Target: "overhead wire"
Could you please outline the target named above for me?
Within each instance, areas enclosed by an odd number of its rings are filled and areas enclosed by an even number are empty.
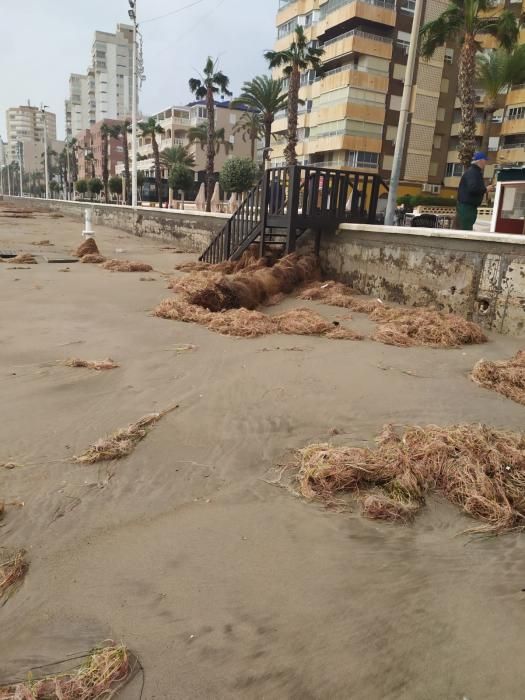
[[[141,21],[141,24],[143,24],[159,20],[160,19],[177,14],[185,10],[200,4],[206,0],[195,0],[195,1],[182,7],[176,9],[164,14]]]

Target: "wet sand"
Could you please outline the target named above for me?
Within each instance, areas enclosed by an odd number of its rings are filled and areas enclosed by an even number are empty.
[[[345,700],[514,700],[522,699],[525,672],[520,652],[525,622],[525,535],[471,541],[459,532],[471,523],[454,508],[434,498],[412,526],[388,525],[326,511],[266,482],[290,450],[318,440],[366,444],[387,424],[482,422],[509,429],[524,429],[525,408],[470,382],[466,376],[477,359],[508,357],[523,345],[518,339],[493,335],[489,344],[453,350],[399,349],[368,341],[355,342],[277,335],[248,340],[223,337],[198,326],[152,318],[151,308],[170,293],[161,273],[113,273],[85,264],[39,264],[28,270],[9,270],[9,263],[0,264],[0,379],[1,385],[0,462],[14,461],[26,466],[0,472],[0,498],[24,500],[24,509],[10,509],[0,528],[0,546],[27,548],[31,565],[23,586],[0,609],[0,681],[24,677],[28,669],[84,650],[104,639],[124,640],[138,655],[145,669],[144,699]],[[129,458],[85,467],[67,461],[100,437],[175,402],[180,408],[162,419]],[[0,248],[35,249],[29,242],[48,238],[56,245],[41,252],[68,252],[80,242],[81,223],[39,215],[32,219],[0,219]],[[95,230],[102,254],[151,263],[157,271],[172,272],[174,264],[192,257],[160,250],[161,244],[100,227]],[[106,372],[67,368],[59,363],[72,355],[86,359],[114,358],[122,367]],[[342,310],[289,299],[281,307],[308,306],[335,320]],[[118,697],[130,700],[140,698],[140,674]],[[372,326],[366,317],[355,314],[351,326],[364,331]]]

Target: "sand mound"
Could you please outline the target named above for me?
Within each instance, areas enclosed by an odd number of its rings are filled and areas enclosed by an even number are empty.
[[[426,346],[438,348],[455,347],[465,344],[474,344],[487,342],[487,337],[478,325],[454,314],[448,314],[426,309],[386,308],[378,308],[370,314],[370,319],[378,321],[380,325],[372,338],[383,343],[400,347],[421,346]]]
[[[89,447],[82,455],[73,457],[73,462],[84,464],[92,464],[101,461],[120,459],[130,454],[139,442],[143,440],[148,433],[151,426],[157,422],[165,415],[178,407],[175,406],[162,412],[150,414],[143,417],[135,423],[131,424],[125,429],[121,429],[109,436],[101,439]]]
[[[88,254],[93,254],[100,255],[100,252],[94,238],[90,237],[83,241],[74,252],[73,255],[80,258]]]
[[[34,256],[30,253],[19,253],[18,255],[8,260],[10,263],[21,264],[25,265],[32,264],[37,264],[37,261]]]
[[[64,364],[69,367],[94,369],[98,371],[103,370],[108,370],[120,367],[110,358],[99,361],[90,361],[84,360],[77,358],[71,358],[66,360]]]
[[[106,262],[107,259],[103,256],[99,254],[93,253],[93,254],[89,253],[81,256],[81,262],[88,264],[98,264]]]
[[[353,492],[362,499],[363,513],[372,518],[409,522],[424,504],[427,496],[433,492],[439,493],[472,517],[481,520],[484,524],[469,531],[497,533],[525,528],[525,435],[496,430],[482,425],[460,425],[449,427],[411,427],[400,437],[388,426],[379,438],[377,448],[335,447],[325,444],[312,445],[300,451],[297,479],[301,494],[308,499],[318,498],[329,504],[336,504],[336,498],[345,492]]]
[[[4,598],[8,598],[21,583],[28,568],[24,550],[19,550],[15,552],[9,552],[5,550],[0,551],[0,601]]]
[[[141,262],[121,260],[111,259],[101,265],[103,269],[122,272],[148,272],[153,270],[153,266]]]
[[[485,360],[480,360],[473,369],[471,375],[472,380],[485,388],[494,390],[518,403],[525,405],[525,351],[519,351],[514,357],[506,361],[499,361],[493,362]]]
[[[131,675],[133,668],[127,648],[123,644],[117,645],[113,642],[107,642],[91,651],[77,668],[36,680],[33,680],[30,673],[30,680],[22,682],[16,682],[8,686],[0,687],[0,700],[96,700],[113,697],[118,690],[124,685]]]

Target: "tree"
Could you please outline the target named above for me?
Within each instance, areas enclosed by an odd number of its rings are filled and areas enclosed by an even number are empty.
[[[284,152],[287,165],[297,165],[296,147],[298,142],[297,133],[299,95],[301,72],[311,69],[317,69],[320,65],[324,49],[310,46],[302,25],[295,28],[295,37],[289,48],[283,51],[265,51],[265,57],[268,61],[270,68],[276,68],[283,67],[283,73],[288,79],[288,120],[287,145]]]
[[[88,184],[87,180],[83,179],[78,179],[75,183],[75,189],[82,197],[83,200],[84,196],[88,190]]]
[[[102,144],[102,178],[104,189],[105,199],[106,203],[109,199],[108,194],[109,168],[109,156],[108,152],[109,144],[109,139],[112,134],[112,128],[108,125],[104,123],[100,128]]]
[[[220,183],[223,189],[227,192],[234,192],[238,194],[251,189],[256,178],[256,173],[257,169],[253,161],[247,158],[230,158],[225,163],[220,174]]]
[[[216,69],[216,64],[211,57],[208,57],[203,74],[200,79],[192,78],[189,81],[189,86],[191,91],[198,99],[206,99],[207,117],[207,153],[206,176],[207,181],[206,186],[206,211],[211,212],[211,202],[214,186],[215,137],[216,139],[215,122],[215,95],[220,93],[221,97],[228,96],[232,94],[229,90],[229,78],[221,71]]]
[[[166,168],[168,172],[168,181],[172,172],[175,167],[181,165],[187,168],[191,168],[195,166],[195,158],[193,154],[189,153],[188,146],[179,146],[181,145],[164,149],[160,155],[161,165]],[[173,200],[173,188],[169,183],[169,201],[168,206],[171,208]]]
[[[53,195],[56,195],[61,188],[59,183],[55,180],[52,180],[50,183],[50,189]]]
[[[255,77],[252,81],[246,82],[243,85],[241,94],[237,99],[233,101],[232,106],[239,105],[244,105],[260,112],[264,128],[265,154],[265,158],[268,158],[268,152],[271,142],[272,125],[275,119],[275,115],[279,112],[287,108],[288,98],[287,94],[283,91],[284,87],[284,83],[282,79],[274,79],[264,75]]]
[[[147,121],[138,123],[138,126],[142,137],[150,137],[151,139],[155,165],[155,176],[158,199],[159,207],[162,207],[162,190],[161,173],[160,156],[158,144],[156,137],[158,135],[164,134],[164,128],[156,121],[155,117],[150,117]]]
[[[461,42],[459,60],[458,93],[461,106],[461,125],[459,135],[460,144],[459,157],[465,168],[470,165],[476,146],[476,123],[475,119],[476,103],[475,87],[476,75],[476,55],[479,45],[478,40],[481,35],[490,35],[496,37],[503,48],[510,50],[516,42],[519,31],[519,23],[511,11],[496,8],[496,0],[450,0],[447,9],[436,19],[424,25],[421,30],[421,55],[426,58],[432,57],[437,48],[449,43]]]
[[[182,209],[184,209],[184,200],[186,192],[192,188],[194,181],[194,174],[192,170],[184,164],[179,162],[172,167],[169,177],[169,186],[171,190],[177,191],[181,190],[183,194],[182,203]]]
[[[91,177],[92,179],[96,177],[95,166],[95,159],[94,155],[92,151],[89,151],[85,153],[85,159],[86,163],[85,166],[86,173],[87,175],[88,166],[88,162],[90,165],[91,173]]]
[[[251,160],[255,162],[255,150],[256,142],[264,135],[264,127],[261,113],[250,111],[248,112],[244,112],[234,128],[234,133],[242,133],[243,142],[249,140],[251,145]]]
[[[203,150],[207,149],[208,139],[208,125],[206,121],[197,126],[190,127],[187,134],[190,143],[198,142]],[[215,156],[220,152],[221,145],[224,149],[227,155],[232,146],[229,142],[225,140],[225,128],[221,128],[214,131],[213,139]]]
[[[122,177],[115,175],[109,179],[109,190],[112,194],[121,195],[123,190],[122,181]]]
[[[484,111],[484,126],[481,150],[486,153],[488,149],[493,116],[495,112],[501,105],[501,96],[513,86],[525,82],[525,45],[515,47],[510,53],[502,48],[486,53],[477,54],[477,76],[478,86],[482,88],[485,94],[483,107]]]
[[[96,177],[90,179],[87,184],[88,191],[90,192],[91,197],[91,201],[93,201],[93,195],[98,196],[103,189],[104,189],[104,185],[101,179]]]

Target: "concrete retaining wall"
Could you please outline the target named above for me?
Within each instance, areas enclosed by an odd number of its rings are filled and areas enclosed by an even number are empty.
[[[181,251],[200,253],[207,247],[215,235],[224,225],[229,216],[222,214],[205,214],[201,212],[190,212],[140,207],[135,212],[131,207],[99,204],[92,204],[88,202],[73,202],[24,197],[11,197],[3,195],[3,200],[17,205],[21,208],[59,212],[82,221],[86,207],[91,207],[93,211],[93,224],[106,226],[126,231],[135,235],[161,239],[175,244]]]
[[[349,224],[343,226],[334,235],[322,237],[321,256],[323,269],[327,276],[351,284],[365,294],[411,306],[434,306],[442,310],[454,312],[499,332],[525,336],[525,237],[440,230],[369,226]]]

